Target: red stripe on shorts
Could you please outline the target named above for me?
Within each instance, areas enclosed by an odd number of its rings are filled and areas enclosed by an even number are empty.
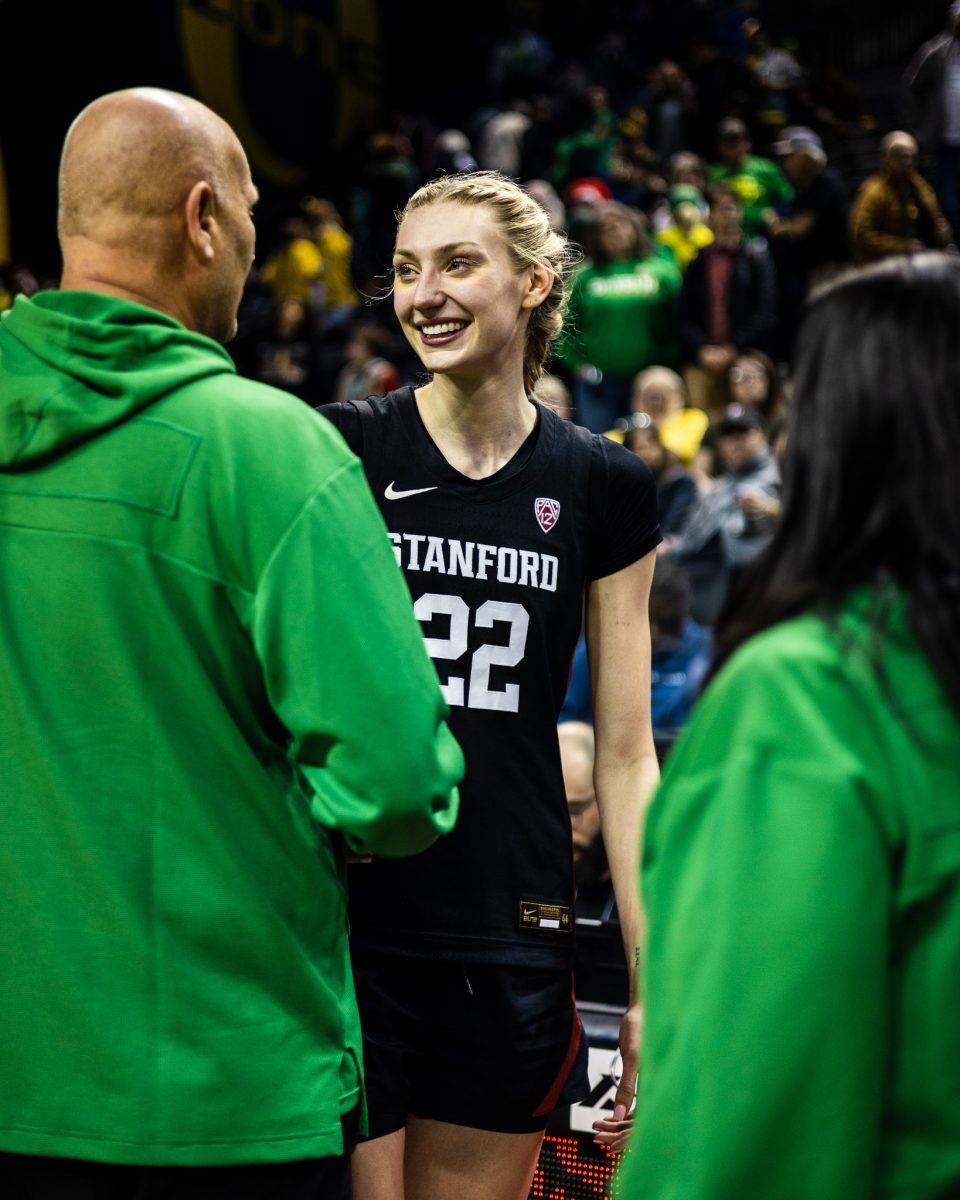
[[[583,1033],[583,1027],[576,1006],[574,991],[573,975],[571,972],[571,1003],[573,1022],[569,1044],[560,1069],[543,1100],[533,1113],[534,1118],[551,1114],[555,1108],[560,1095],[578,1055]]]

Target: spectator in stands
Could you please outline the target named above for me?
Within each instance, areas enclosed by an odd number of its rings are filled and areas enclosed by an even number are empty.
[[[649,414],[640,412],[631,417],[624,435],[623,446],[644,460],[656,479],[661,532],[665,537],[681,533],[700,496],[696,483],[675,454],[666,448],[661,436]]]
[[[478,169],[478,162],[473,156],[470,140],[465,132],[459,129],[448,128],[438,134],[433,146],[433,172],[445,174],[474,171]]]
[[[744,568],[753,561],[770,540],[779,510],[780,474],[763,431],[762,420],[754,410],[731,405],[716,426],[720,453],[727,471],[699,501],[682,533],[665,539],[658,552],[671,555],[687,570],[692,586],[691,612],[698,622],[711,626]]]
[[[674,733],[684,726],[710,665],[710,632],[690,617],[690,585],[684,570],[668,558],[661,558],[657,564],[650,593],[651,661],[651,712],[654,729],[659,733]]]
[[[724,120],[719,126],[717,147],[720,161],[710,166],[710,182],[723,184],[733,189],[743,207],[742,231],[748,239],[763,234],[766,214],[770,211],[784,210],[793,198],[793,189],[778,165],[769,159],[752,155],[750,137],[746,124],[739,118],[732,117]]]
[[[682,464],[689,466],[693,463],[709,425],[709,419],[703,410],[689,407],[686,388],[681,375],[669,368],[655,365],[639,373],[634,380],[631,398],[631,415],[645,414],[649,416],[665,449],[677,457]],[[623,430],[616,428],[607,435],[621,441],[629,424],[624,424]]]
[[[574,279],[566,330],[556,354],[575,374],[574,399],[578,422],[598,433],[610,428],[617,417],[628,412],[635,373],[656,362],[676,358],[676,305],[681,283],[679,268],[652,254],[643,215],[612,201],[599,211],[595,260],[580,270]]]
[[[916,127],[919,142],[936,164],[937,192],[939,203],[946,219],[955,232],[960,224],[960,3],[952,3],[948,9],[946,27],[944,31],[923,44],[906,70],[904,80],[918,109]]]
[[[372,322],[366,322],[356,327],[346,348],[347,362],[338,377],[335,392],[335,401],[342,402],[359,400],[371,396],[382,396],[399,386],[399,377],[395,366],[382,356],[390,345],[390,333],[383,327]]]
[[[509,20],[509,27],[494,48],[489,73],[489,82],[495,92],[509,99],[528,96],[543,84],[554,56],[552,46],[542,34],[525,26],[519,17],[513,15]]]
[[[775,133],[787,124],[803,79],[803,73],[794,55],[784,47],[772,45],[764,27],[754,18],[744,21],[743,31],[747,41],[746,61],[756,77],[760,87],[760,99],[757,108],[757,119],[768,134]]]
[[[378,279],[389,269],[392,258],[396,215],[419,185],[420,179],[411,144],[406,137],[379,130],[368,139],[361,177],[355,194],[354,217],[363,233],[363,239],[358,238],[357,255],[359,262],[358,278],[363,290],[376,291]]]
[[[609,178],[615,199],[646,212],[666,196],[667,186],[660,173],[658,156],[646,143],[647,117],[643,109],[633,108],[619,121],[618,138],[609,163]]]
[[[770,353],[776,327],[777,292],[774,268],[766,242],[759,239],[747,243],[742,236],[740,203],[731,188],[717,186],[710,193],[710,224],[715,240],[692,261],[685,276],[680,300],[680,331],[683,356],[688,365],[685,375],[694,404],[715,413],[726,401],[723,383],[727,369],[738,353],[754,347]]]
[[[847,233],[846,202],[843,185],[839,176],[829,165],[819,135],[808,127],[794,126],[785,130],[773,149],[781,157],[783,171],[794,191],[794,197],[783,216],[773,211],[767,212],[766,225],[768,234],[791,245],[812,270],[845,262],[849,254]]]
[[[742,38],[738,35],[737,39],[741,46],[736,53],[725,52],[716,44],[715,33],[695,32],[688,42],[688,56],[685,64],[696,91],[699,107],[696,135],[691,147],[701,153],[712,151],[715,147],[716,121],[725,114],[752,112],[759,101],[761,90],[757,78],[740,56],[742,49]],[[736,6],[732,4],[726,7],[729,14],[737,13]],[[738,25],[742,28],[742,16],[738,16]]]
[[[289,298],[306,303],[310,301],[323,272],[323,257],[313,238],[309,223],[301,218],[292,218],[286,222],[283,228],[283,241],[280,247],[269,257],[260,271],[260,280],[268,287],[277,306]]]
[[[714,234],[703,218],[704,198],[696,189],[687,185],[671,187],[668,196],[671,215],[669,224],[659,230],[656,235],[658,242],[670,249],[681,271],[685,272],[689,264],[701,249],[713,242]]]
[[[490,118],[484,127],[479,144],[478,158],[480,167],[485,170],[496,170],[511,178],[518,179],[521,169],[524,141],[532,122],[528,104],[524,101],[516,100]]]
[[[694,188],[703,196],[706,192],[708,185],[708,167],[704,160],[698,155],[689,151],[682,151],[673,155],[669,160],[668,179],[670,187],[688,186]]]
[[[535,398],[554,411],[564,419],[569,420],[573,419],[573,406],[570,392],[563,380],[554,374],[544,373],[537,382],[535,389]]]
[[[28,268],[10,263],[2,263],[0,267],[0,312],[12,307],[15,298],[19,295],[30,297],[40,290],[41,285],[34,273]],[[55,288],[57,284],[52,282],[48,286]]]
[[[915,138],[903,131],[893,131],[882,140],[882,169],[863,182],[851,210],[851,237],[854,260],[858,263],[866,263],[896,254],[915,253],[928,248],[945,248],[951,244],[951,230],[941,212],[934,191],[917,170],[918,150]]]
[[[315,405],[321,398],[314,395],[315,375],[310,335],[308,306],[303,300],[288,297],[277,306],[272,336],[262,339],[257,347],[256,378],[263,382],[290,392],[302,399]]]
[[[727,392],[731,402],[757,411],[768,431],[772,422],[779,414],[781,403],[781,389],[779,373],[773,360],[761,351],[754,349],[739,355],[731,362],[727,375]]]
[[[545,178],[549,172],[554,160],[554,148],[556,136],[557,103],[553,96],[541,93],[533,97],[530,106],[530,123],[524,135],[522,149],[520,176],[526,178]]]
[[[611,158],[617,144],[618,136],[616,115],[610,109],[605,88],[589,87],[571,105],[570,119],[574,129],[556,141],[554,162],[549,173],[550,180],[560,189],[572,180],[584,177],[608,178]]]
[[[585,721],[568,721],[558,725],[558,736],[568,812],[570,817],[572,836],[574,867],[579,883],[581,869],[593,856],[599,842],[602,858],[602,840],[600,836],[600,817],[596,799],[593,778],[595,745],[593,725]]]
[[[842,182],[836,172],[830,168],[820,138],[812,129],[796,126],[785,130],[773,149],[781,158],[784,173],[794,189],[794,197],[784,216],[769,210],[765,223],[777,269],[780,297],[781,330],[785,333],[780,348],[785,358],[791,352],[794,332],[800,323],[803,306],[811,285],[823,282],[849,259],[847,202]]]
[[[542,179],[530,179],[523,185],[525,190],[538,202],[547,214],[552,229],[556,231],[564,230],[566,225],[566,213],[564,205],[552,184]]]
[[[561,762],[572,835],[577,917],[598,919],[614,907],[609,868],[601,834],[599,809],[596,800],[593,778],[595,758],[595,739],[592,725],[584,720],[564,721],[557,727]]]
[[[691,82],[682,68],[673,60],[662,60],[651,72],[648,93],[643,102],[649,118],[648,144],[662,162],[666,162],[674,155],[686,149],[691,143],[691,118],[696,108],[695,94]]]
[[[587,258],[595,258],[597,247],[598,215],[608,201],[612,200],[612,192],[607,182],[596,177],[584,177],[571,182],[564,191],[563,200],[566,206],[566,231],[571,240],[582,246]]]
[[[356,310],[358,299],[352,276],[353,239],[345,229],[339,211],[330,200],[309,196],[301,202],[301,208],[309,219],[313,239],[320,252],[322,262],[321,287],[322,295],[319,299],[319,312],[324,316],[323,327],[328,328],[340,324]]]

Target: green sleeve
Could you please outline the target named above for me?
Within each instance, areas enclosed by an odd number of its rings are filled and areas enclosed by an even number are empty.
[[[712,705],[710,695],[698,710],[651,810],[643,886],[650,925],[644,1054],[635,1133],[622,1173],[622,1197],[652,1200],[864,1200],[873,1195],[885,1053],[888,934],[891,894],[889,855],[870,795],[869,773],[829,735],[817,736],[817,725],[827,726],[814,696],[796,699],[744,676]]]
[[[355,851],[394,856],[419,852],[454,826],[458,801],[455,785],[463,775],[463,757],[445,722],[448,710],[387,537],[386,529],[367,487],[359,461],[355,459],[335,472],[295,519],[261,574],[253,610],[253,636],[272,706],[290,734],[292,755],[314,790],[313,810],[320,823],[342,831]]]
[[[793,200],[795,195],[794,189],[782,170],[776,163],[770,162],[768,168],[768,180],[771,194],[775,205],[785,205]]]

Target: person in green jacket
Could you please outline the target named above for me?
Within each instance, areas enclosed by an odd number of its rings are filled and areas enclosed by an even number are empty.
[[[678,300],[683,277],[677,265],[652,252],[644,217],[638,211],[612,201],[603,206],[598,217],[594,260],[580,269],[574,278],[564,332],[555,354],[575,373],[574,398],[576,421],[596,433],[611,429],[616,419],[629,413],[633,381],[638,372],[654,365],[678,365]]]
[[[669,761],[649,816],[642,884],[649,921],[644,1052],[635,1128],[620,1176],[620,1197],[655,1200],[925,1200],[960,1195],[960,620],[960,493],[956,331],[960,324],[960,266],[943,255],[893,259],[848,278],[813,303],[799,342],[782,522],[772,544],[718,633],[718,671]],[[600,1136],[610,1145],[622,1139],[626,1125],[607,1120]]]
[[[231,129],[196,101],[149,88],[95,100],[70,128],[62,159],[59,228],[64,258],[63,290],[18,299],[0,325],[0,907],[0,1185],[8,1196],[144,1195],[226,1197],[346,1196],[349,1126],[362,1107],[360,1033],[348,955],[344,865],[347,852],[393,856],[420,852],[454,824],[463,758],[444,721],[448,711],[361,465],[329,423],[289,395],[239,377],[218,341],[230,338],[254,250],[253,187],[244,153]]]
[[[722,184],[733,189],[740,199],[743,207],[743,230],[747,239],[765,235],[770,214],[784,208],[794,197],[794,189],[777,163],[770,159],[752,155],[750,138],[746,124],[737,117],[724,119],[719,126],[717,143],[720,161],[710,166],[710,183]]]

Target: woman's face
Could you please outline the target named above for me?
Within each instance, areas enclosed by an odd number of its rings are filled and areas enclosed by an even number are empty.
[[[765,402],[768,392],[768,379],[763,364],[756,359],[748,356],[742,356],[735,360],[730,370],[729,382],[732,401],[744,406],[759,407]]]
[[[598,220],[598,238],[601,251],[608,260],[617,261],[632,257],[636,247],[636,230],[631,221],[620,213],[603,213]]]
[[[671,184],[674,186],[687,185],[695,187],[702,192],[707,186],[706,172],[698,162],[692,162],[678,164],[671,175]]]
[[[710,209],[709,225],[718,238],[726,240],[737,240],[741,234],[741,212],[740,207],[733,199],[726,196],[716,199]]]
[[[394,308],[406,338],[429,371],[467,379],[504,371],[504,363],[522,364],[525,334],[530,312],[543,297],[530,302],[532,268],[518,272],[493,215],[482,206],[445,201],[427,205],[408,214],[399,227],[394,258]]]

